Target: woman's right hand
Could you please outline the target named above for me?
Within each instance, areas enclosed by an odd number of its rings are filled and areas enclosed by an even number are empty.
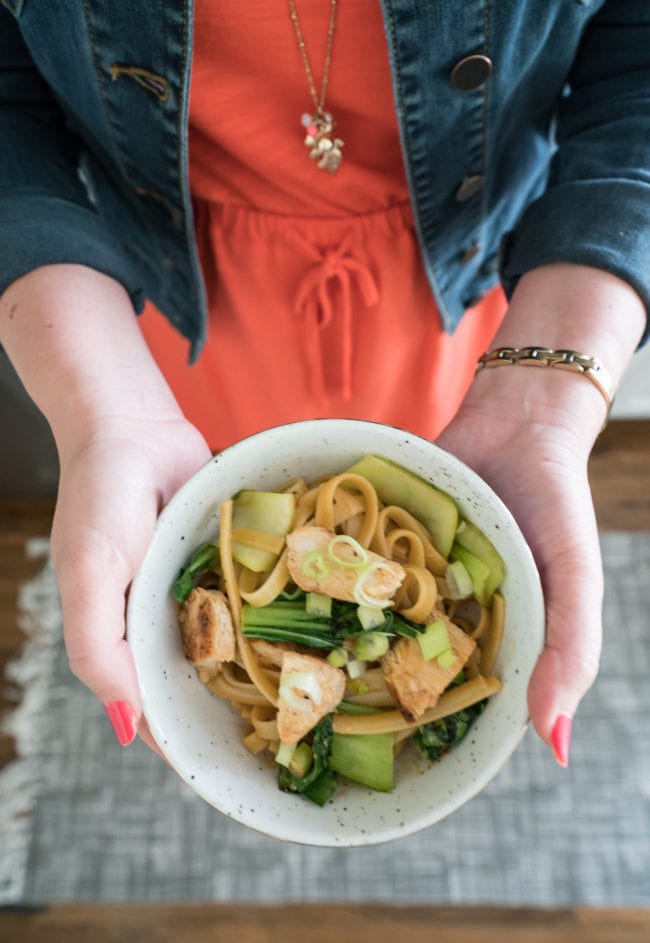
[[[60,458],[60,483],[52,535],[52,555],[60,590],[65,640],[72,670],[104,704],[121,743],[130,742],[137,728],[150,745],[155,746],[141,720],[141,706],[134,666],[125,637],[125,601],[129,585],[142,560],[153,533],[157,515],[173,494],[212,455],[200,433],[185,419],[143,340],[128,294],[118,282],[94,270],[78,265],[53,265],[34,270],[11,284],[0,298],[0,339],[28,392],[51,426]]]
[[[127,591],[151,540],[158,513],[176,491],[212,454],[199,432],[179,414],[175,417],[150,415],[131,419],[104,419],[65,444],[60,451],[60,483],[52,534],[51,551],[60,593],[66,647],[72,672],[98,697],[106,709],[120,744],[130,743],[137,729],[149,745],[155,747],[145,723],[141,723],[141,704],[133,660],[125,636],[125,607]]]

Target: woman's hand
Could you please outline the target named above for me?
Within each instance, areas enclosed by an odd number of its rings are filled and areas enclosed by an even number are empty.
[[[136,419],[104,419],[70,441],[60,450],[61,470],[59,492],[52,534],[52,556],[61,598],[65,639],[71,670],[103,702],[121,744],[130,743],[137,729],[149,745],[156,748],[141,717],[141,705],[134,665],[125,636],[125,605],[127,590],[151,540],[158,513],[176,491],[211,455],[202,435],[179,414],[171,417],[167,410],[163,416],[150,415]]]
[[[531,548],[540,571],[546,606],[546,645],[529,683],[528,698],[531,719],[540,737],[551,745],[560,764],[568,763],[571,722],[580,701],[596,677],[601,649],[603,576],[596,523],[587,474],[588,457],[607,414],[604,398],[587,377],[555,368],[514,365],[482,370],[475,378],[457,415],[437,442],[463,460],[491,485],[513,514]],[[519,281],[507,314],[494,340],[493,347],[524,347],[538,345],[554,349],[571,349],[600,358],[617,384],[641,336],[647,318],[641,299],[629,285],[607,272],[579,265],[555,263],[530,271]]]
[[[106,706],[120,743],[131,742],[139,725],[140,734],[153,746],[145,724],[140,723],[141,707],[133,662],[125,639],[125,600],[128,587],[147,550],[159,511],[181,485],[210,458],[210,451],[198,431],[184,419],[142,336],[128,296],[120,284],[100,273],[78,265],[53,265],[37,269],[14,282],[0,298],[0,338],[26,388],[51,425],[60,458],[60,484],[52,536],[52,554],[60,589],[66,645],[72,669]]]
[[[470,399],[437,442],[465,462],[490,484],[514,515],[532,551],[539,569],[545,598],[547,626],[546,647],[537,664],[529,686],[528,698],[531,720],[541,738],[552,745],[556,758],[562,765],[567,765],[571,721],[580,701],[596,677],[601,645],[601,614],[603,583],[598,536],[587,476],[587,461],[591,445],[590,437],[573,417],[547,403],[534,409],[526,397],[527,368],[507,367],[495,369],[484,385],[481,400]],[[512,398],[489,394],[488,387],[505,381],[504,370],[513,370]],[[554,381],[589,384],[583,377],[561,378],[557,376],[538,377],[550,391]],[[591,390],[577,390],[588,395]]]

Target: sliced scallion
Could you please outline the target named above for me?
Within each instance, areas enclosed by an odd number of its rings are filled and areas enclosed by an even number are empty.
[[[448,598],[455,600],[465,599],[472,595],[473,591],[473,585],[469,574],[464,564],[460,560],[456,560],[448,564],[445,576],[447,587]]]
[[[275,755],[275,762],[283,766],[288,768],[297,746],[297,743],[288,743],[286,744],[280,744],[280,745]]]
[[[342,668],[348,663],[348,654],[345,648],[341,647],[337,647],[329,653],[326,660],[331,665],[336,668]]]
[[[360,623],[364,630],[371,630],[384,625],[386,618],[383,610],[372,607],[360,605],[357,609],[357,616]]]
[[[391,604],[391,599],[387,597],[383,598],[376,598],[369,594],[366,589],[366,585],[374,572],[384,566],[384,561],[379,560],[373,563],[362,572],[356,582],[353,593],[356,601],[358,605],[377,609],[383,609]]]
[[[354,659],[347,662],[346,669],[348,674],[351,679],[355,680],[361,677],[365,673],[366,667],[365,662],[357,659]]]
[[[368,554],[366,550],[359,542],[349,535],[341,534],[332,537],[327,546],[327,553],[329,558],[334,562],[340,566],[347,569],[359,569],[366,566],[368,562]],[[351,549],[354,555],[353,559],[345,559],[335,552],[336,547],[347,547]]]
[[[353,649],[353,654],[355,658],[362,662],[369,662],[376,661],[385,655],[389,647],[389,638],[384,634],[376,632],[365,632],[354,638]]]
[[[282,677],[279,689],[279,697],[291,708],[300,712],[309,712],[313,705],[319,706],[323,697],[322,687],[315,676],[309,672],[297,671]]]
[[[441,668],[445,669],[450,667],[458,660],[453,648],[449,647],[442,652],[437,656],[438,662]]]
[[[426,626],[425,631],[417,636],[417,640],[425,660],[429,661],[437,657],[442,653],[450,648],[450,642],[446,626],[443,619],[438,619]]]
[[[288,765],[290,772],[296,777],[301,778],[307,774],[312,766],[313,755],[311,747],[305,742],[300,742],[295,749]]]
[[[322,552],[315,550],[307,553],[302,560],[301,569],[305,575],[319,581],[325,579],[329,576],[331,569]]]
[[[332,598],[326,595],[317,593],[307,593],[305,607],[307,613],[320,616],[327,618],[331,617],[332,611]]]

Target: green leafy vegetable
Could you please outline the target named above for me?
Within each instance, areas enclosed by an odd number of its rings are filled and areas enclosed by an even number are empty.
[[[331,616],[307,609],[307,597],[304,593],[296,598],[291,595],[280,596],[268,605],[260,607],[244,605],[242,609],[243,635],[273,642],[289,642],[332,651],[339,648],[345,639],[370,634],[359,620],[357,603],[332,599]],[[426,628],[389,611],[385,611],[383,622],[373,628],[371,632],[389,636],[404,635],[415,638]]]
[[[413,738],[416,747],[429,759],[433,761],[438,760],[441,756],[460,743],[467,733],[471,724],[483,711],[488,700],[485,699],[470,707],[428,724],[418,727]]]
[[[323,805],[334,793],[337,781],[335,774],[329,768],[329,763],[331,752],[333,736],[333,724],[331,715],[327,715],[313,730],[312,752],[313,762],[308,772],[302,777],[295,776],[286,767],[279,767],[278,778],[278,784],[280,789],[287,792],[303,794],[319,805]]]
[[[332,633],[342,639],[353,637],[367,631],[359,619],[357,604],[345,601],[334,600],[332,611]],[[372,627],[372,631],[389,635],[405,635],[416,639],[419,633],[423,632],[425,627],[412,622],[404,617],[389,610],[383,610],[382,614],[384,618],[383,622]]]
[[[306,612],[305,600],[291,601],[276,600],[267,606],[255,607],[247,604],[242,607],[242,631],[245,636],[273,642],[291,642],[327,650],[333,650],[339,647],[339,641],[331,633],[329,617]]]
[[[314,781],[311,785],[304,790],[303,794],[321,807],[334,795],[338,786],[338,776],[332,771],[326,768]]]
[[[182,572],[173,585],[173,593],[176,601],[180,603],[186,600],[193,588],[193,579],[201,573],[214,569],[219,564],[220,558],[219,548],[215,545],[206,542],[193,554],[188,565]]]
[[[393,788],[394,772],[393,733],[373,734],[356,734],[348,735],[335,733],[332,739],[332,750],[330,760],[330,767],[346,778],[362,784],[377,791],[390,792]]]

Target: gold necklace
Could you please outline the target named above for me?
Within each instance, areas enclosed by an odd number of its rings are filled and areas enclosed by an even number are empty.
[[[331,7],[324,68],[320,96],[317,92],[294,0],[288,0],[291,19],[294,27],[304,66],[314,107],[314,114],[303,114],[301,122],[306,131],[305,144],[310,150],[309,157],[318,161],[317,167],[335,173],[338,169],[342,159],[341,149],[344,145],[343,141],[334,135],[335,124],[331,114],[325,111],[325,100],[331,64],[337,5],[337,0],[331,0]]]

